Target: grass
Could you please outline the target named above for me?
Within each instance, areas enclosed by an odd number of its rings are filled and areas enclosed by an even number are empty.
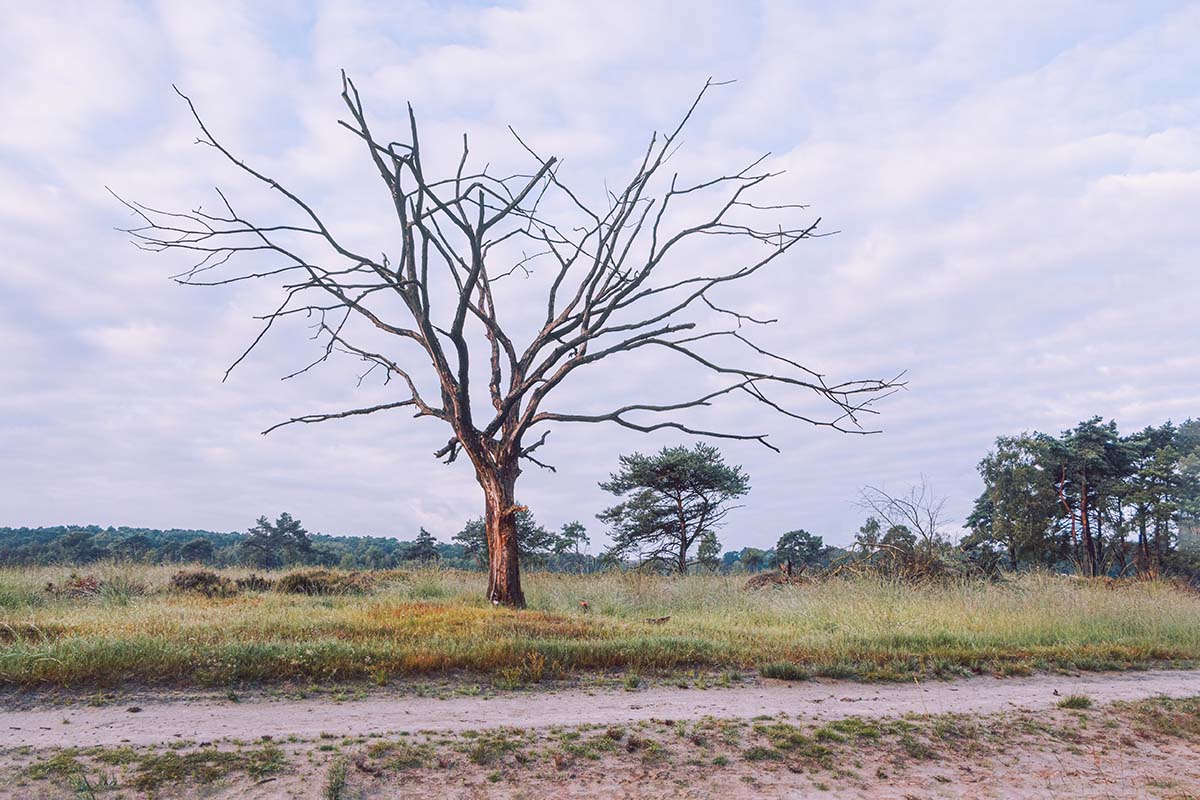
[[[345,758],[337,758],[331,765],[327,774],[322,793],[323,800],[341,800],[347,781],[347,762]]]
[[[41,591],[49,580],[60,584],[72,571],[67,568],[0,569],[0,686],[101,687],[125,684],[232,686],[250,683],[386,682],[411,677],[466,672],[506,689],[574,675],[618,671],[633,678],[689,669],[720,671],[760,669],[763,675],[793,680],[809,676],[890,680],[969,673],[1024,674],[1037,669],[1115,669],[1200,659],[1200,596],[1157,582],[1114,583],[1028,574],[1003,583],[957,582],[914,586],[873,578],[838,579],[763,591],[744,592],[744,576],[694,576],[682,579],[625,573],[579,576],[533,573],[524,578],[529,610],[494,609],[483,600],[485,575],[454,571],[388,571],[370,575],[371,590],[363,594],[291,595],[267,591],[215,597],[169,591],[173,568],[107,564],[74,571],[96,575],[114,588],[89,597],[58,596]],[[669,623],[651,626],[644,620],[667,616]],[[229,579],[248,576],[248,571],[229,570]],[[592,613],[580,613],[579,601],[587,600]]]
[[[1057,703],[1057,707],[1063,709],[1088,709],[1093,705],[1093,701],[1089,696],[1081,694],[1073,694],[1063,698]]]
[[[759,673],[762,677],[791,681],[799,681],[806,680],[810,677],[808,672],[797,664],[782,662],[761,664],[758,669]]]
[[[31,795],[46,796],[51,787],[63,787],[79,797],[115,796],[110,789],[135,790],[139,797],[173,797],[202,786],[199,796],[244,796],[249,784],[309,767],[323,779],[319,795],[327,800],[358,796],[356,785],[368,775],[373,794],[441,796],[449,785],[467,785],[480,778],[494,783],[507,782],[512,794],[543,779],[560,792],[563,769],[572,768],[571,781],[586,779],[587,774],[605,776],[640,765],[671,765],[664,773],[701,784],[717,770],[741,770],[743,780],[771,773],[804,773],[819,784],[861,779],[872,773],[881,781],[917,762],[939,759],[950,769],[1022,751],[1080,756],[1096,752],[1141,753],[1143,745],[1186,743],[1189,753],[1200,740],[1200,698],[1159,698],[1106,705],[1103,715],[1112,725],[1088,725],[1084,715],[1059,710],[1019,709],[967,719],[960,715],[907,715],[902,718],[853,716],[822,722],[782,714],[753,721],[707,717],[694,721],[649,720],[607,728],[591,725],[531,729],[497,728],[456,732],[431,731],[380,738],[346,737],[337,748],[323,743],[328,737],[295,740],[288,753],[270,743],[195,747],[194,743],[155,747],[79,748],[37,753],[31,763],[11,765],[5,777],[23,786],[46,781]],[[438,774],[438,786],[422,794],[422,779]],[[949,784],[953,779],[935,773],[931,779]]]
[[[90,796],[95,788],[87,778],[89,767],[104,765],[129,769],[129,785],[143,792],[153,793],[165,785],[209,783],[235,773],[242,773],[256,779],[279,772],[286,765],[283,751],[269,744],[259,748],[247,750],[220,750],[208,748],[182,753],[173,750],[140,753],[131,748],[106,749],[100,748],[63,750],[43,760],[36,761],[26,769],[26,775],[35,780],[65,778],[80,796]],[[100,784],[107,789],[108,778],[100,777]]]

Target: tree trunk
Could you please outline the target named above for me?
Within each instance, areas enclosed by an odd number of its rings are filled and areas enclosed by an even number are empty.
[[[485,525],[488,554],[489,581],[487,595],[491,603],[517,608],[525,608],[525,600],[521,586],[520,579],[516,515],[522,509],[515,503],[515,482],[520,469],[513,465],[485,472],[477,470],[485,496]]]
[[[690,543],[688,534],[687,523],[683,502],[683,495],[675,497],[677,509],[677,516],[679,527],[679,548],[676,567],[678,574],[682,575],[686,575],[688,571],[688,560],[687,556]]]
[[[1098,573],[1096,553],[1091,533],[1089,513],[1087,502],[1087,493],[1088,489],[1086,475],[1082,478],[1080,497],[1081,509],[1080,514],[1081,530],[1086,572],[1089,577],[1097,577]]]
[[[1138,513],[1138,543],[1137,568],[1140,575],[1144,575],[1148,573],[1150,560],[1149,555],[1149,546],[1147,534],[1146,515],[1146,510],[1139,506]]]

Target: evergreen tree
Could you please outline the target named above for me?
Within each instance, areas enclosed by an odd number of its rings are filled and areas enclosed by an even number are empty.
[[[977,465],[986,488],[977,499],[967,523],[972,532],[963,543],[966,549],[986,547],[999,549],[1005,555],[1010,569],[1016,570],[1021,562],[1051,565],[1061,557],[1053,537],[1058,504],[1053,481],[1040,462],[1042,450],[1036,438],[1027,434],[1012,437],[998,437],[995,448]]]
[[[693,550],[715,532],[730,509],[729,502],[749,492],[749,479],[741,467],[726,465],[717,448],[700,442],[692,450],[682,446],[665,448],[657,454],[645,456],[638,453],[620,458],[621,469],[600,485],[604,490],[628,499],[600,513],[597,518],[611,526],[613,543],[608,553],[614,557],[639,556],[643,561],[659,563],[683,575],[694,562]]]
[[[404,551],[404,560],[409,561],[417,561],[423,563],[430,563],[438,560],[439,556],[436,539],[425,528],[421,527],[416,538]]]
[[[795,568],[807,568],[821,566],[824,562],[825,549],[822,537],[814,535],[802,529],[798,529],[783,534],[778,541],[775,548],[775,563],[782,567],[789,563]]]
[[[247,560],[259,567],[268,568],[306,561],[313,555],[313,548],[307,532],[299,521],[292,518],[288,512],[282,512],[273,525],[265,516],[260,517],[252,528],[248,531],[246,539],[242,541],[241,548]]]

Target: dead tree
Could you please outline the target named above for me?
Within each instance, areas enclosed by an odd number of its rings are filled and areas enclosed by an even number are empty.
[[[310,318],[321,346],[316,358],[293,377],[341,353],[361,360],[402,390],[393,402],[296,416],[270,428],[400,410],[448,424],[452,436],[434,455],[448,463],[465,454],[484,493],[489,567],[488,597],[496,604],[523,606],[515,532],[516,484],[524,460],[552,470],[536,454],[546,441],[548,423],[612,423],[641,432],[667,430],[702,437],[755,441],[775,451],[764,433],[710,430],[678,415],[738,394],[790,419],[864,434],[858,415],[900,383],[895,379],[827,383],[820,374],[753,342],[744,329],[769,322],[720,306],[716,289],[759,273],[816,231],[818,220],[791,226],[776,219],[801,211],[804,206],[756,204],[750,193],[773,177],[761,158],[737,172],[686,185],[664,169],[699,101],[715,84],[710,80],[668,136],[653,135],[631,178],[595,209],[559,177],[559,160],[541,156],[512,132],[531,161],[531,171],[499,178],[471,168],[465,134],[456,169],[438,177],[427,173],[411,104],[403,143],[372,132],[356,85],[343,75],[341,93],[350,118],[338,122],[358,138],[384,185],[397,230],[390,254],[368,254],[326,224],[314,205],[239,158],[209,130],[191,100],[181,93],[200,128],[198,143],[213,147],[229,162],[287,200],[301,221],[266,224],[246,219],[218,188],[221,211],[168,212],[122,200],[138,221],[125,230],[143,250],[190,252],[195,260],[174,279],[187,285],[218,285],[250,280],[281,280],[283,300],[263,320],[259,334],[229,369],[235,368],[279,321],[298,315]],[[659,351],[713,377],[712,387],[686,399],[656,403],[636,401],[601,414],[544,409],[554,390],[586,368],[626,353]],[[685,243],[702,237],[733,237],[757,246],[755,254],[707,275],[678,257]],[[508,309],[495,301],[495,284],[512,275],[528,277],[539,264],[549,264],[546,292]],[[676,206],[719,192],[711,212],[691,225],[673,224]],[[833,413],[802,413],[775,390],[813,392]],[[537,301],[540,311],[523,347],[503,311],[515,316]],[[735,364],[716,351],[722,343],[740,349]],[[556,204],[561,218],[542,211]],[[274,258],[261,266],[250,256]],[[766,214],[773,224],[754,222]]]
[[[936,546],[943,541],[943,530],[946,524],[944,510],[947,499],[935,494],[926,478],[923,476],[918,484],[910,486],[904,494],[893,494],[874,486],[867,486],[860,490],[858,505],[862,509],[881,518],[890,530],[907,529],[920,542],[926,558],[931,560]]]

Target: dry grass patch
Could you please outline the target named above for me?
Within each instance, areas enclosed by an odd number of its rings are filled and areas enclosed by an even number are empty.
[[[532,573],[526,580],[529,610],[495,609],[482,600],[485,575],[436,569],[359,574],[325,570],[290,583],[321,582],[322,589],[290,594],[272,590],[296,573],[257,575],[245,570],[223,570],[204,580],[235,592],[182,591],[172,584],[173,568],[109,564],[88,569],[101,583],[125,589],[74,596],[43,590],[71,579],[68,568],[0,570],[0,685],[110,686],[127,681],[181,685],[226,685],[247,682],[372,680],[463,671],[517,685],[573,673],[620,671],[643,676],[669,670],[749,670],[761,666],[764,675],[792,680],[805,676],[900,680],[916,675],[950,676],[972,672],[1026,674],[1037,669],[1119,669],[1164,662],[1187,663],[1200,657],[1200,596],[1165,583],[1081,581],[1046,575],[1025,575],[1003,583],[949,582],[913,586],[875,578],[833,579],[746,593],[741,576],[664,577],[616,573],[582,576]],[[644,620],[665,617],[670,622],[653,626]]]

